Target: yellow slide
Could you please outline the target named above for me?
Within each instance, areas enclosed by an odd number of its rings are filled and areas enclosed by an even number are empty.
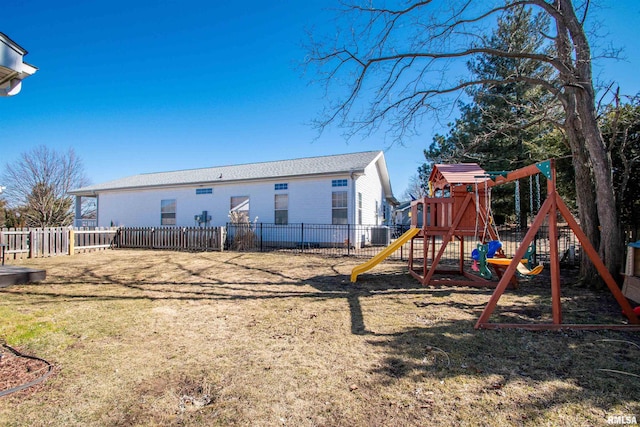
[[[353,268],[351,275],[351,282],[355,283],[359,274],[369,270],[378,264],[398,249],[405,243],[417,234],[422,229],[418,228],[410,228],[410,229],[388,246],[381,251],[371,259]]]

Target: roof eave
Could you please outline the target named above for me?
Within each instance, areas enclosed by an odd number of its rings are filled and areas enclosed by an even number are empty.
[[[78,196],[95,197],[101,192],[118,191],[132,191],[149,189],[172,188],[178,188],[200,186],[226,184],[233,183],[257,181],[275,181],[284,179],[299,178],[305,178],[319,176],[341,176],[348,175],[352,173],[364,173],[364,169],[360,169],[319,173],[305,174],[286,175],[270,177],[230,179],[210,181],[195,181],[183,183],[169,184],[142,185],[128,186],[119,186],[99,188],[93,188],[89,187],[76,189],[67,192],[69,194]]]
[[[386,161],[382,152],[381,151],[374,161],[378,170],[378,172],[381,178],[381,182],[385,196],[386,201],[393,205],[399,204],[399,201],[394,197],[391,185],[390,178],[386,164]]]

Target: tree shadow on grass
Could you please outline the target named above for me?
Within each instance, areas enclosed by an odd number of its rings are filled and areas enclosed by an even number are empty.
[[[56,298],[80,300],[212,300],[282,299],[291,298],[314,299],[341,298],[348,299],[356,312],[360,303],[355,300],[360,296],[382,291],[390,293],[425,292],[415,281],[405,279],[409,284],[396,285],[391,281],[364,286],[350,284],[349,277],[338,272],[338,266],[345,262],[343,258],[336,258],[336,262],[329,267],[332,274],[311,275],[303,277],[287,274],[286,266],[278,265],[268,268],[246,265],[238,261],[244,256],[240,254],[224,260],[221,264],[247,273],[242,279],[224,280],[211,271],[211,264],[201,268],[195,268],[186,263],[175,261],[169,256],[165,256],[156,262],[136,265],[134,278],[130,272],[122,273],[108,261],[98,262],[58,276],[51,275],[41,284],[27,284],[0,289],[0,293],[17,294],[41,298],[33,302],[46,302]],[[164,269],[178,271],[177,277],[187,280],[160,280],[156,272],[159,261]],[[121,292],[121,288],[133,292]]]
[[[479,317],[493,290],[462,287],[423,287],[405,274],[370,275],[349,287],[348,300],[353,334],[372,336],[366,340],[371,346],[382,347],[387,355],[371,372],[374,383],[387,387],[394,382],[410,380],[421,386],[427,380],[451,380],[462,383],[472,377],[476,388],[468,391],[480,395],[497,394],[503,401],[504,410],[513,412],[510,419],[535,425],[548,423],[548,412],[562,408],[599,408],[600,414],[578,414],[599,423],[606,423],[606,415],[621,415],[611,410],[622,405],[632,409],[630,415],[640,414],[640,382],[636,380],[640,371],[640,347],[637,343],[637,333],[621,331],[529,331],[520,329],[498,330],[474,330],[475,320],[443,320],[423,327],[412,327],[390,334],[381,334],[367,329],[361,301],[376,295],[412,294],[420,298],[413,300],[416,316],[427,318],[431,311],[461,311],[474,319]],[[508,290],[492,318],[499,323],[551,323],[551,290],[548,278],[543,275],[534,280],[524,281],[517,290]],[[596,292],[565,284],[562,288],[564,323],[625,324],[619,308],[612,295],[606,291]],[[511,389],[519,390],[516,396],[509,395]],[[522,389],[530,389],[531,393],[522,396]],[[487,409],[478,403],[478,411]],[[476,404],[471,396],[471,405]]]
[[[625,331],[529,331],[521,329],[489,330],[474,330],[475,321],[481,314],[493,290],[458,287],[427,288],[423,291],[424,298],[414,302],[416,316],[426,318],[434,311],[445,317],[424,327],[409,327],[404,330],[389,334],[369,333],[374,337],[367,339],[370,345],[384,348],[386,356],[372,371],[374,385],[387,386],[397,382],[415,381],[417,387],[439,381],[452,381],[456,384],[471,383],[467,405],[477,405],[478,411],[487,411],[473,396],[498,395],[504,410],[513,412],[513,420],[533,425],[548,424],[548,414],[555,409],[578,408],[599,408],[599,414],[577,414],[598,423],[606,423],[606,415],[621,415],[611,408],[625,406],[632,409],[627,415],[640,414],[640,383],[637,379],[640,372],[640,350],[637,333]],[[548,278],[541,276],[534,280],[522,283],[519,288],[505,292],[491,320],[500,323],[551,323],[551,290]],[[562,289],[564,323],[622,324],[626,323],[613,296],[607,291],[590,291],[565,284]],[[468,314],[464,321],[457,318],[455,310]],[[350,304],[356,309],[351,318],[359,319],[358,304]],[[532,391],[522,395],[522,389]],[[455,413],[455,402],[450,409]],[[509,394],[515,389],[515,397]]]
[[[313,274],[298,278],[282,266],[256,267],[244,262],[240,254],[222,260],[223,264],[247,273],[241,282],[226,280],[212,273],[210,264],[199,268],[166,256],[138,267],[139,281],[132,282],[127,275],[109,268],[109,261],[77,269],[71,277],[49,278],[48,286],[24,285],[0,289],[0,295],[6,293],[37,297],[33,302],[100,300],[250,300],[295,299],[301,301],[344,299],[349,309],[351,333],[363,337],[369,345],[382,348],[385,356],[371,372],[373,381],[385,386],[398,381],[412,381],[421,385],[426,379],[461,380],[471,376],[485,385],[469,392],[482,394],[508,392],[510,384],[529,384],[532,389],[547,387],[526,398],[518,397],[518,410],[531,422],[536,419],[543,421],[544,412],[555,406],[576,404],[586,401],[605,412],[623,401],[640,411],[636,398],[640,393],[640,381],[624,373],[640,374],[640,352],[616,340],[637,342],[637,336],[626,332],[582,331],[535,332],[519,330],[475,331],[473,325],[493,290],[461,287],[423,287],[402,269],[392,273],[362,275],[357,283],[351,284],[347,275],[340,273],[344,259],[337,258],[329,268],[330,274]],[[409,327],[392,333],[378,333],[369,328],[363,310],[363,301],[376,296],[412,296],[412,314],[426,319],[430,313],[448,310],[465,313],[465,320],[452,318],[431,319],[422,327]],[[550,311],[550,291],[547,284],[532,282],[506,294],[514,298],[501,301],[494,317],[503,322],[528,322],[542,318]],[[578,289],[564,288],[565,307],[571,309],[568,317],[576,323],[587,323],[599,319],[619,321],[620,314],[612,298]],[[160,261],[166,269],[173,269],[189,280],[184,282],[158,280],[154,273]],[[73,284],[90,285],[78,293]]]
[[[170,253],[165,252],[150,261],[136,264],[136,276],[142,279],[132,281],[129,273],[123,274],[109,265],[109,260],[102,263],[93,260],[93,264],[79,269],[70,276],[52,277],[47,279],[48,284],[56,285],[54,289],[33,285],[24,285],[5,289],[0,292],[15,293],[41,297],[42,302],[55,298],[97,300],[118,300],[137,299],[160,300],[229,300],[302,298],[309,299],[344,298],[348,303],[352,321],[352,334],[369,334],[362,312],[361,299],[378,295],[416,295],[426,297],[421,301],[414,302],[417,308],[428,310],[447,308],[462,310],[479,316],[493,290],[484,288],[444,287],[423,287],[402,269],[390,273],[361,275],[358,282],[350,283],[348,275],[340,273],[340,267],[345,262],[344,258],[337,258],[328,268],[333,274],[323,274],[301,277],[287,273],[287,268],[280,265],[269,267],[260,267],[243,262],[244,254],[235,254],[217,263],[248,273],[240,280],[226,280],[211,272],[211,264],[196,269],[192,263],[175,260]],[[498,304],[498,321],[513,323],[546,320],[551,311],[550,288],[544,284],[538,285],[537,295],[531,296],[530,285],[525,283],[521,288],[508,293],[526,295],[529,299],[529,304]],[[572,323],[589,323],[598,317],[598,312],[607,311],[611,316],[601,323],[620,321],[619,310],[612,300],[596,298],[580,289],[569,293],[565,306],[570,309]],[[159,280],[155,271],[160,265],[167,270],[180,272],[177,277],[189,278],[184,282],[169,280]],[[84,292],[71,291],[69,285],[84,285],[95,286],[95,292]],[[455,298],[456,295],[470,295],[470,298]],[[120,287],[133,292],[117,291]],[[307,286],[311,286],[315,291],[310,291]]]
[[[417,385],[432,384],[442,381],[452,385],[452,394],[464,393],[470,404],[482,409],[482,403],[474,401],[495,394],[516,419],[525,420],[532,425],[548,424],[547,414],[557,408],[577,408],[592,407],[601,409],[600,415],[619,415],[611,409],[624,404],[633,411],[626,415],[636,415],[640,409],[637,398],[640,394],[640,382],[632,375],[640,373],[640,349],[632,345],[638,338],[631,333],[594,331],[553,331],[535,332],[523,330],[488,330],[473,331],[473,322],[444,322],[438,325],[424,328],[410,328],[380,339],[370,340],[369,345],[383,347],[387,355],[372,372],[375,384],[387,387],[398,381],[414,380]],[[599,419],[593,421],[605,424],[606,417]],[[522,389],[528,390],[523,396]]]

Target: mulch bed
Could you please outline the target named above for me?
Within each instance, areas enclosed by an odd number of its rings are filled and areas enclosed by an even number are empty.
[[[8,348],[4,346],[0,346],[0,397],[9,390],[25,385],[31,382],[35,381],[44,376],[50,371],[51,367],[46,361],[22,356],[14,353]]]

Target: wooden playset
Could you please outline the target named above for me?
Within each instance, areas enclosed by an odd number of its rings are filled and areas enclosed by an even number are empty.
[[[412,228],[420,229],[411,237],[409,263],[409,273],[424,285],[495,286],[494,291],[476,324],[475,328],[521,328],[537,330],[562,329],[640,329],[638,318],[620,289],[571,213],[556,191],[556,175],[554,161],[548,160],[510,172],[488,173],[474,163],[469,164],[435,165],[429,179],[430,196],[411,202]],[[486,260],[491,264],[499,278],[498,282],[466,270],[465,240],[473,239],[483,244],[491,240],[498,240],[497,234],[492,226],[490,188],[542,173],[547,180],[547,197],[512,258],[505,258],[503,253],[491,260]],[[583,252],[589,257],[631,324],[601,325],[563,324],[560,285],[560,266],[558,250],[558,229],[557,220],[559,215],[563,217],[580,242]],[[523,267],[527,251],[544,221],[548,222],[550,255],[550,274],[553,323],[519,324],[506,324],[490,323],[489,319],[506,288],[517,284],[517,274],[539,274],[542,266]],[[444,268],[439,265],[447,247],[454,241],[459,247],[459,261],[456,268]],[[422,247],[422,257],[418,258],[413,253],[419,253]]]
[[[490,286],[496,283],[465,270],[465,239],[481,240],[485,244],[487,239],[498,240],[498,236],[490,225],[490,211],[486,202],[490,196],[490,179],[485,171],[473,162],[465,164],[439,164],[434,166],[429,179],[431,197],[426,197],[413,201],[411,207],[411,227],[422,230],[411,240],[411,248],[409,258],[409,273],[424,285],[447,285]],[[448,246],[453,240],[459,246],[459,261],[456,269],[438,267]],[[416,259],[414,255],[417,247],[423,247],[422,258]],[[447,278],[434,278],[436,274]],[[435,253],[439,241],[439,251]]]

